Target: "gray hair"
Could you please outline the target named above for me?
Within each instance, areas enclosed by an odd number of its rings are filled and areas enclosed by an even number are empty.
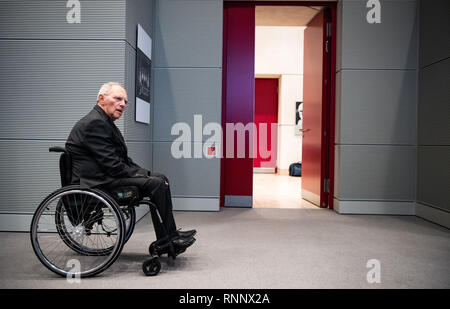
[[[124,88],[120,83],[114,82],[110,82],[103,84],[100,88],[97,97],[97,101],[100,94],[105,95],[109,94],[113,86],[119,86],[123,88]]]

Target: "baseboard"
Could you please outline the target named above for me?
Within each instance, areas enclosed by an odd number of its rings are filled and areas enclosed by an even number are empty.
[[[416,204],[416,216],[448,228],[450,228],[450,212],[418,202]]]
[[[258,167],[254,167],[253,169],[253,173],[262,174],[275,174],[275,168],[271,168],[267,167],[266,168]]]
[[[0,214],[0,231],[5,232],[29,232],[33,215],[29,214]]]
[[[320,196],[307,190],[303,189],[302,190],[302,198],[310,202],[315,205],[320,207]]]
[[[336,212],[340,214],[361,214],[402,215],[415,215],[415,202],[411,201],[357,201],[339,200],[335,198],[333,201],[333,207]]]
[[[225,197],[224,206],[227,207],[234,207],[251,208],[253,205],[252,196],[244,196],[230,195],[226,195]]]
[[[173,198],[173,210],[209,211],[220,211],[219,198],[216,198]],[[29,232],[31,223],[33,216],[32,214],[0,214],[0,232]],[[143,218],[149,211],[149,207],[146,205],[142,205],[135,208],[136,212],[136,222]]]
[[[203,198],[199,197],[172,197],[173,210],[178,211],[220,211],[220,197],[215,198],[211,197],[211,198],[207,197]]]
[[[277,174],[282,175],[289,175],[289,170],[287,169],[277,169]]]
[[[366,214],[389,215],[414,215],[450,229],[450,212],[445,211],[425,204],[406,201],[345,201],[334,199],[334,211],[340,214]],[[209,211],[220,211],[219,198],[173,198],[173,202],[174,210]],[[30,227],[33,215],[29,214],[0,214],[0,231],[5,232],[29,232]],[[225,201],[228,201],[228,207],[251,207],[252,196],[227,196]],[[137,222],[150,211],[147,206],[141,206],[136,208]]]

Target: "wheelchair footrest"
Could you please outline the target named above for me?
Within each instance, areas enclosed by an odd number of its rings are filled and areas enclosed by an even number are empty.
[[[173,242],[180,238],[176,237],[169,240],[168,238],[163,238],[159,240],[153,242],[149,247],[149,252],[151,256],[160,256],[166,253],[174,259],[180,254],[186,251],[186,249],[190,246],[195,242],[195,238],[192,237],[191,239],[185,241],[185,245],[180,247],[175,245]]]

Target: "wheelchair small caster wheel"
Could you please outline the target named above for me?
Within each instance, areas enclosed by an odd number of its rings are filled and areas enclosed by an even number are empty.
[[[143,271],[146,276],[154,276],[158,274],[159,273],[161,268],[161,264],[158,258],[157,257],[153,257],[153,258],[148,260],[144,262],[142,267]]]

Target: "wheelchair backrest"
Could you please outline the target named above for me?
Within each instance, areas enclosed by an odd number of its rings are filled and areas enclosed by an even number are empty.
[[[134,186],[121,186],[107,191],[117,201],[119,205],[123,206],[130,205],[137,205],[141,199],[140,192],[138,188]],[[69,153],[64,147],[55,146],[49,148],[49,152],[57,152],[61,153],[59,164],[60,170],[60,175],[61,183],[62,187],[67,186],[72,184],[72,161],[71,157]],[[71,205],[69,200],[66,204]]]
[[[72,172],[72,161],[70,155],[64,147],[60,147],[56,146],[54,147],[50,147],[49,150],[51,152],[60,152],[62,153],[60,157],[59,166],[60,172],[61,186],[63,187],[71,184]]]

